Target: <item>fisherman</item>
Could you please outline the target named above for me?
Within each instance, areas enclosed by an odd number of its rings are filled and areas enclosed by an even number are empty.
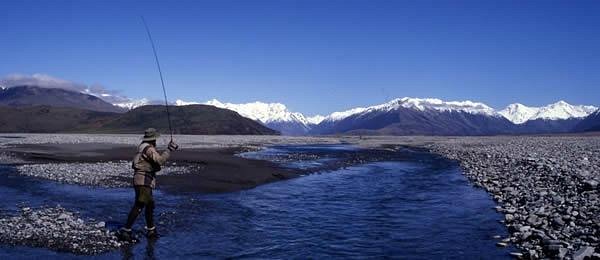
[[[129,213],[126,224],[117,234],[121,240],[130,241],[135,241],[132,232],[132,227],[136,219],[143,209],[145,209],[146,231],[147,238],[157,238],[158,236],[153,220],[153,213],[155,205],[152,192],[156,184],[156,174],[170,157],[170,152],[174,151],[178,149],[178,145],[171,140],[168,145],[168,150],[160,154],[156,148],[156,140],[161,135],[153,128],[145,129],[145,133],[141,143],[137,148],[137,152],[133,159],[132,168],[134,169],[133,184],[135,192],[135,199],[134,204]]]

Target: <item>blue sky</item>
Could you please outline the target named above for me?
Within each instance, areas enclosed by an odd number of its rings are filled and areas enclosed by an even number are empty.
[[[381,103],[394,97],[433,97],[449,100],[477,100],[499,108],[516,101],[529,105],[544,105],[562,99],[575,104],[600,104],[600,1],[380,1],[334,0],[222,1],[25,1],[0,1],[0,33],[0,75],[41,73],[85,84],[98,84],[130,97],[160,99],[162,94],[152,54],[139,15],[144,15],[153,33],[165,75],[170,100],[205,101],[212,98],[235,103],[259,101],[285,103],[291,110],[310,114],[324,114],[353,107]]]

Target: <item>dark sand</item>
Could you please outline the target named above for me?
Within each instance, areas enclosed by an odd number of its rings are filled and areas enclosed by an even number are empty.
[[[213,149],[185,149],[173,152],[168,164],[187,165],[195,166],[199,170],[193,173],[176,175],[164,175],[157,178],[157,187],[172,192],[200,192],[205,193],[228,192],[251,188],[263,184],[279,180],[293,178],[300,175],[299,171],[280,167],[274,163],[266,161],[248,159],[235,156],[236,153],[243,151],[243,148],[217,148]],[[136,152],[136,146],[100,143],[88,144],[38,144],[18,145],[5,150],[27,161],[38,163],[67,162],[103,162],[110,161],[131,160]]]

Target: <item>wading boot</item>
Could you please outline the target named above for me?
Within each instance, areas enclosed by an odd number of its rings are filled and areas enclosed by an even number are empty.
[[[133,234],[132,230],[130,229],[122,228],[116,232],[116,236],[120,241],[125,242],[136,243],[137,241],[137,240]]]
[[[159,237],[159,235],[156,230],[156,226],[155,226],[151,228],[145,227],[146,231],[146,235],[148,239],[158,239]]]

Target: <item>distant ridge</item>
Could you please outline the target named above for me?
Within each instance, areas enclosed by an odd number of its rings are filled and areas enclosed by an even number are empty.
[[[0,105],[14,107],[19,107],[38,106],[43,105],[55,107],[66,107],[83,109],[102,112],[113,112],[118,113],[127,111],[124,109],[113,105],[96,96],[69,90],[58,88],[51,88],[25,85],[27,86],[17,86],[0,89]]]
[[[213,99],[204,103],[210,105],[233,110],[245,116],[288,135],[347,133],[376,134],[384,134],[372,129],[375,125],[364,125],[356,129],[347,129],[339,126],[349,124],[339,122],[357,115],[378,111],[380,113],[403,108],[408,112],[416,112],[423,117],[427,117],[437,113],[467,113],[481,118],[486,117],[492,117],[490,121],[500,122],[499,117],[503,117],[513,123],[508,125],[504,121],[495,127],[488,125],[483,127],[489,130],[478,129],[470,123],[466,124],[471,126],[468,131],[456,125],[456,129],[443,129],[444,125],[449,123],[450,118],[443,119],[439,118],[431,122],[423,122],[423,126],[417,126],[415,122],[410,126],[403,126],[401,131],[397,129],[393,131],[389,128],[381,131],[387,134],[443,134],[452,133],[463,134],[469,133],[476,134],[531,134],[564,133],[570,132],[587,115],[597,108],[593,106],[571,105],[564,101],[560,101],[543,107],[529,107],[518,103],[512,104],[502,110],[497,110],[483,103],[471,101],[446,101],[434,98],[397,98],[383,104],[366,107],[358,107],[339,112],[335,112],[325,116],[318,115],[310,117],[305,116],[301,113],[289,111],[285,105],[280,103],[271,103],[255,102],[239,104],[225,103]],[[193,104],[200,104],[197,102],[188,102],[177,99],[176,105]],[[415,128],[432,128],[430,129],[410,129]],[[442,127],[438,130],[432,130],[437,127]],[[408,123],[405,118],[403,123]],[[462,123],[452,122],[459,125]]]
[[[43,106],[13,107],[0,106],[0,132],[23,133],[112,133],[135,134],[143,133],[144,129],[150,127],[156,128],[163,133],[168,133],[168,126],[164,106],[145,106],[124,113],[102,112],[74,108]],[[175,134],[205,134],[209,135],[216,134],[228,135],[228,134],[251,135],[278,134],[278,132],[268,128],[252,120],[243,117],[232,111],[201,105],[175,107],[171,108],[174,130]]]
[[[489,135],[514,133],[513,124],[509,121],[484,104],[470,101],[459,102],[455,101],[448,102],[436,99],[401,98],[379,105],[357,110],[352,114],[337,120],[330,120],[326,119],[313,129],[313,134],[328,134],[393,135]]]
[[[233,111],[206,105],[188,105],[184,106],[170,106],[170,111],[174,134],[205,134],[209,135],[222,134],[251,135],[275,135],[280,133],[252,120],[244,117]],[[99,131],[111,133],[140,133],[145,129],[151,127],[157,128],[164,133],[168,133],[168,122],[165,113],[165,107],[157,104],[139,107],[117,117],[113,120],[107,122],[100,127]]]
[[[529,107],[518,103],[512,104],[503,110],[498,111],[480,102],[466,101],[448,101],[432,98],[406,98],[397,98],[383,104],[365,107],[358,107],[324,116],[319,115],[307,117],[300,113],[289,111],[285,104],[256,102],[241,104],[224,103],[213,99],[202,105],[196,102],[176,101],[173,105],[175,132],[183,134],[265,134],[310,135],[349,134],[372,135],[486,135],[509,134],[540,134],[563,133],[588,129],[597,129],[592,118],[583,120],[597,108],[593,106],[575,106],[561,101],[542,107]],[[60,125],[61,120],[69,128],[85,132],[128,133],[137,133],[149,126],[166,128],[163,112],[165,107],[150,104],[155,102],[144,99],[137,100],[106,94],[92,94],[89,90],[81,91],[56,88],[29,86],[15,86],[7,88],[0,88],[0,104],[14,109],[5,111],[26,117],[20,123],[17,117],[4,116],[5,127],[0,126],[0,131],[26,131],[39,132],[72,131],[49,126]],[[116,102],[114,105],[103,100],[103,98]],[[46,107],[38,111],[35,107],[40,105]],[[72,111],[57,108],[72,108]],[[124,113],[120,117],[112,114]],[[101,112],[110,114],[90,113]]]
[[[562,100],[542,107],[530,107],[517,103],[511,104],[504,109],[498,112],[511,121],[516,124],[522,124],[528,121],[539,120],[560,120],[573,119],[577,118],[582,119],[598,109],[597,107],[593,106],[577,105],[579,106],[572,105]]]

